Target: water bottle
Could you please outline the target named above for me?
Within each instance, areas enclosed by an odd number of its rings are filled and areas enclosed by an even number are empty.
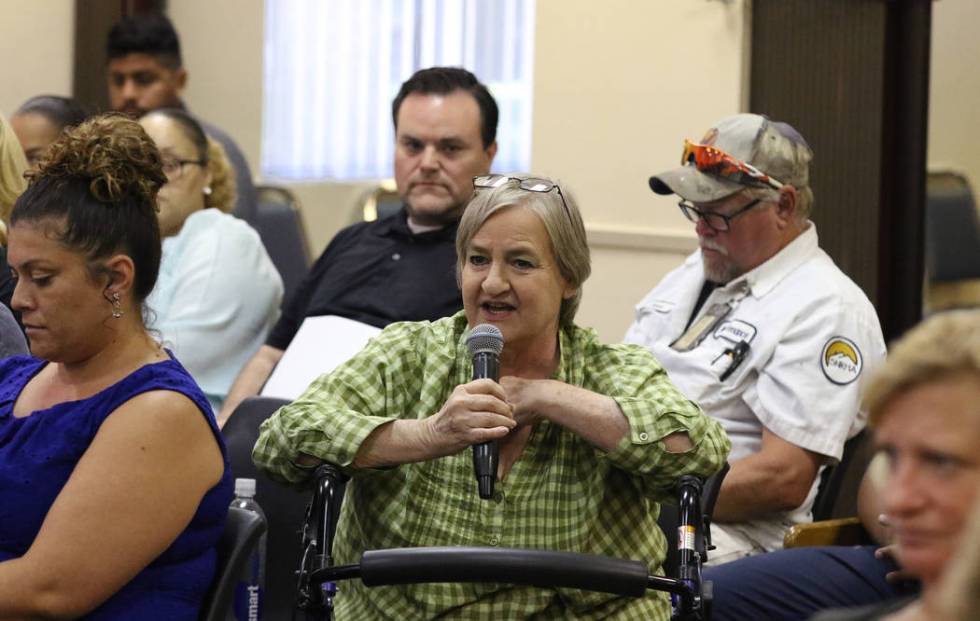
[[[265,583],[266,539],[266,534],[262,533],[257,548],[249,558],[235,587],[233,607],[235,621],[261,621]],[[256,480],[247,478],[237,478],[235,482],[235,498],[230,506],[259,514],[265,522],[265,514],[255,499]]]

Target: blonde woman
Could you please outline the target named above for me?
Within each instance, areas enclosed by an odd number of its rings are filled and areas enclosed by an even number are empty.
[[[980,310],[946,312],[928,319],[907,334],[893,348],[885,365],[870,383],[865,402],[878,446],[887,458],[888,474],[880,504],[893,534],[896,555],[904,571],[922,581],[921,598],[900,599],[867,608],[829,612],[819,616],[820,621],[901,621],[921,618],[923,606],[934,606],[951,562],[962,550],[963,533],[967,532],[974,504],[980,499],[980,359]],[[927,618],[949,619],[946,615]]]
[[[3,236],[2,243],[6,244],[6,227],[13,204],[26,187],[24,173],[27,169],[27,162],[23,151],[12,128],[6,119],[0,114],[0,219],[3,223],[0,227]]]
[[[0,358],[19,353],[26,353],[26,343],[19,324],[19,314],[12,312],[10,307],[14,286],[6,256],[6,227],[14,202],[27,186],[24,177],[27,164],[24,154],[13,130],[4,117],[0,114],[0,303]]]

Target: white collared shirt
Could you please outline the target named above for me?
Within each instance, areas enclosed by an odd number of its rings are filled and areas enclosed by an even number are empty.
[[[760,450],[763,426],[790,443],[838,461],[845,441],[863,428],[866,419],[859,406],[861,386],[885,357],[885,346],[876,312],[865,295],[818,246],[816,227],[811,221],[805,231],[765,263],[711,293],[698,312],[699,319],[714,305],[730,303],[733,309],[690,351],[676,351],[670,345],[683,334],[705,280],[700,250],[688,257],[684,264],[667,275],[636,307],[636,317],[624,341],[644,345],[654,353],[678,387],[712,416],[720,420],[732,440],[731,463]],[[783,524],[808,521],[817,483],[800,509],[774,520],[781,525],[758,534],[767,550],[780,547]],[[743,341],[749,345],[744,359],[723,382],[720,378],[733,361],[726,352]]]

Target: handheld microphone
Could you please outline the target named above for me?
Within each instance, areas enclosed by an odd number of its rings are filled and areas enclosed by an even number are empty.
[[[482,324],[474,327],[465,342],[472,356],[473,368],[473,379],[490,379],[498,383],[500,372],[499,357],[504,345],[503,336],[498,328],[490,324]],[[493,496],[499,458],[498,445],[496,441],[488,441],[473,445],[473,461],[475,474],[478,484],[480,499],[489,499]]]

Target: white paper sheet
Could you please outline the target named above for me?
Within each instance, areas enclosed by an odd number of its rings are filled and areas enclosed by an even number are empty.
[[[329,315],[306,318],[260,393],[262,396],[295,399],[319,376],[330,371],[356,354],[367,344],[368,340],[380,332],[379,328],[341,317]]]

